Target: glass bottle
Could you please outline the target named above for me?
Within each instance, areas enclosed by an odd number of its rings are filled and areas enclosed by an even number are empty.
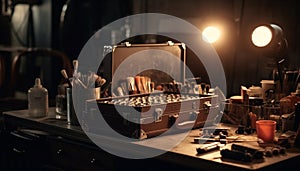
[[[47,89],[42,86],[40,78],[36,78],[35,81],[35,85],[28,90],[28,112],[29,116],[34,117],[43,117],[47,116],[48,112],[48,93]]]

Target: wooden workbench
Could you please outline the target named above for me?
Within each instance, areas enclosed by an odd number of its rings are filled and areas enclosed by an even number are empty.
[[[194,138],[199,137],[200,131],[199,129],[191,130],[183,140],[179,142],[171,150],[157,144],[160,142],[172,143],[181,138],[184,133],[170,134],[164,136],[129,142],[121,142],[120,140],[104,135],[99,135],[92,133],[87,134],[92,137],[92,142],[89,136],[88,138],[80,126],[76,126],[68,125],[65,118],[58,118],[53,108],[50,108],[50,111],[47,117],[41,118],[30,118],[27,113],[27,110],[8,111],[3,113],[5,127],[9,131],[20,128],[39,130],[45,132],[50,135],[54,136],[64,137],[74,142],[82,142],[94,145],[100,143],[100,145],[104,150],[109,152],[110,148],[120,152],[126,153],[129,152],[136,153],[136,156],[143,156],[145,152],[145,148],[148,150],[157,150],[158,154],[161,150],[161,154],[157,156],[153,156],[155,159],[153,165],[157,162],[161,162],[166,167],[176,166],[176,168],[180,168],[200,170],[240,170],[273,170],[293,168],[297,165],[300,160],[300,153],[299,149],[293,148],[287,149],[287,154],[270,157],[264,157],[263,161],[257,162],[242,162],[223,160],[221,158],[220,151],[216,150],[202,154],[197,154],[196,149],[202,145],[194,142]],[[258,147],[255,133],[251,135],[238,135],[238,139],[249,141],[244,143]],[[236,136],[234,133],[237,126],[224,124],[220,123],[217,127],[228,129],[229,134]],[[227,143],[223,148],[230,148],[232,143]],[[121,168],[125,168],[125,166],[118,166]],[[123,145],[117,147],[117,145],[121,144]],[[149,168],[157,168],[153,166]]]

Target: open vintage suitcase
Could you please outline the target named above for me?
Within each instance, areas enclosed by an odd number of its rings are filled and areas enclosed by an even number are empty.
[[[100,111],[107,123],[116,131],[125,136],[139,139],[143,139],[157,136],[167,131],[174,125],[175,127],[175,132],[184,130],[188,128],[197,128],[206,125],[213,124],[215,118],[218,114],[218,104],[216,95],[206,95],[192,94],[177,92],[148,92],[150,93],[134,94],[126,93],[122,96],[114,96],[105,98],[97,99],[97,104]],[[111,87],[112,91],[116,89],[119,85],[120,80],[124,80],[126,77],[140,75],[150,77],[156,86],[157,85],[174,81],[184,83],[185,79],[186,48],[184,43],[174,43],[170,42],[159,44],[131,44],[127,42],[113,47],[111,55],[111,71],[110,75],[106,77],[112,82]],[[150,69],[142,67],[146,64]]]
[[[174,133],[201,127],[205,124],[208,126],[214,124],[214,121],[218,114],[218,110],[219,108],[216,95],[208,95],[184,94],[162,93],[153,93],[149,94],[142,94],[108,98],[97,99],[97,105],[104,119],[114,130],[123,135],[132,138],[143,139],[161,135],[171,128],[173,129],[167,133]]]

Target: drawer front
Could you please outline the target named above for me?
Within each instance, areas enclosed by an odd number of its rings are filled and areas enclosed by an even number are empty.
[[[47,144],[44,138],[37,135],[29,134],[20,130],[16,131],[6,132],[3,136],[3,140],[5,141],[3,149],[1,152],[4,156],[6,170],[41,170],[44,164],[48,162]]]
[[[79,170],[92,170],[90,171],[97,170],[113,170],[113,157],[107,153],[96,147],[87,145],[83,143],[76,143],[63,139],[58,139],[54,138],[49,141],[50,143],[50,152],[51,164],[57,166],[66,170],[70,170],[74,171]]]

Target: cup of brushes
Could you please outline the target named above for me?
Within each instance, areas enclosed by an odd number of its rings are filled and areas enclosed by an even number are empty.
[[[99,99],[100,97],[101,92],[101,88],[106,82],[106,80],[100,76],[91,71],[90,70],[87,74],[83,74],[80,72],[78,72],[78,61],[74,59],[73,63],[74,71],[72,77],[68,77],[66,70],[64,69],[60,70],[63,77],[66,81],[68,85],[68,87],[66,91],[67,93],[67,118],[68,124],[74,125],[78,125],[79,124],[78,120],[80,119],[81,114],[76,115],[75,110],[76,108],[76,112],[80,112],[81,113],[85,111],[86,111],[86,100],[93,99]]]

